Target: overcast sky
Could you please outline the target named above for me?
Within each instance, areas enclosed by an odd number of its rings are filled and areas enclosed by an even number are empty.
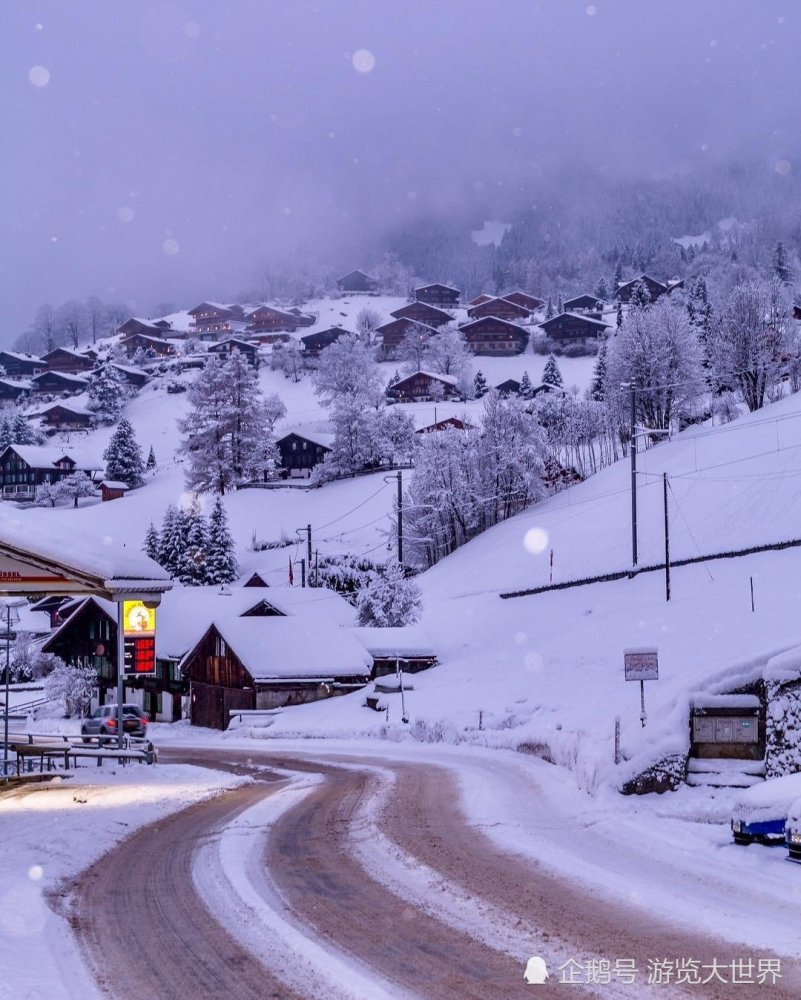
[[[434,208],[500,212],[543,171],[568,161],[590,165],[607,174],[664,175],[715,159],[748,154],[772,170],[779,160],[793,165],[798,141],[801,5],[794,0],[599,0],[594,4],[564,0],[193,0],[165,3],[156,0],[1,0],[0,5],[0,113],[4,142],[0,159],[4,340],[14,339],[40,303],[94,295],[130,301],[133,311],[145,312],[163,299],[188,307],[193,299],[228,295],[248,285],[260,260],[298,246],[311,248],[343,269],[362,262],[358,247],[364,235]]]

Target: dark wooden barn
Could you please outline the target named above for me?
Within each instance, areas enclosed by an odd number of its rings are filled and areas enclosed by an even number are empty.
[[[520,396],[521,384],[519,381],[510,378],[496,385],[495,388],[500,396],[505,397],[516,396]]]
[[[250,342],[235,338],[228,338],[214,344],[209,347],[209,353],[218,355],[222,360],[235,351],[240,352],[252,367],[257,368],[259,359],[257,346]]]
[[[6,376],[13,378],[28,378],[47,370],[47,363],[39,357],[31,355],[8,351],[0,351],[0,365],[5,371]]]
[[[33,387],[30,381],[17,381],[5,378],[0,378],[0,402],[7,402],[14,403],[27,393],[31,392]]]
[[[34,393],[78,393],[84,391],[89,385],[88,379],[84,377],[57,371],[45,371],[31,378]]]
[[[0,454],[0,484],[4,498],[15,498],[20,499],[33,496],[37,486],[47,483],[54,483],[78,470],[83,471],[90,475],[100,468],[100,463],[95,464],[79,463],[67,453],[59,449],[42,446],[9,445]]]
[[[563,306],[564,312],[581,313],[585,313],[600,319],[604,304],[603,300],[593,295],[583,294],[564,301]]]
[[[43,356],[42,360],[46,362],[49,370],[74,374],[90,371],[94,366],[94,361],[86,355],[64,347],[58,347]]]
[[[192,330],[198,333],[216,332],[228,330],[232,321],[242,321],[244,317],[244,309],[241,305],[204,301],[187,311],[192,317]]]
[[[684,287],[684,280],[679,280],[660,282],[645,273],[635,278],[620,284],[615,292],[616,298],[625,303],[629,302],[635,286],[638,282],[644,284],[648,291],[651,302],[656,302],[663,294],[669,294],[676,289]]]
[[[453,321],[453,317],[448,313],[438,308],[425,303],[416,301],[408,304],[394,311],[390,315],[396,319],[407,319],[419,322],[434,328],[438,328]]]
[[[386,395],[398,403],[436,400],[441,399],[459,399],[462,395],[458,387],[455,377],[424,371],[418,371],[400,380],[387,388]]]
[[[379,281],[375,278],[358,269],[355,269],[347,274],[342,276],[336,280],[337,288],[342,292],[373,293],[378,289]]]
[[[305,356],[310,357],[317,357],[326,348],[337,341],[342,335],[350,332],[340,327],[330,327],[330,328],[303,336],[300,339],[304,349]]]
[[[461,294],[460,290],[451,286],[440,283],[432,283],[414,288],[415,299],[426,304],[446,309],[453,309],[459,306]]]
[[[459,328],[470,350],[476,355],[508,356],[522,353],[526,348],[529,337],[528,331],[516,324],[492,315],[476,319]]]
[[[292,478],[308,476],[313,468],[324,460],[325,456],[331,449],[333,438],[332,434],[291,431],[276,441],[281,458],[281,466],[282,474]]]
[[[165,320],[158,320],[154,321],[146,319],[131,317],[117,328],[117,333],[124,337],[134,334],[140,334],[160,338],[168,335],[171,331],[171,326],[169,322]]]
[[[601,337],[610,326],[606,323],[583,314],[567,313],[562,313],[548,320],[543,321],[540,325],[548,337],[557,340],[574,340]]]
[[[541,299],[519,290],[503,294],[503,298],[531,312],[533,312],[543,307],[546,303]]]
[[[257,333],[294,332],[301,324],[298,316],[273,306],[263,304],[245,314],[245,319],[248,325],[248,330]]]
[[[436,335],[437,331],[435,327],[409,319],[402,318],[393,320],[376,328],[375,332],[381,339],[381,348],[382,356],[386,361],[394,358],[403,340],[409,331],[415,328],[430,336]]]
[[[28,414],[28,419],[40,421],[41,425],[53,431],[78,430],[89,430],[94,424],[94,414],[80,407],[72,407],[63,403],[55,403],[37,412]]]
[[[133,357],[140,348],[146,353],[159,357],[172,356],[175,352],[173,345],[164,340],[154,336],[136,333],[127,336],[119,343],[129,357]]]

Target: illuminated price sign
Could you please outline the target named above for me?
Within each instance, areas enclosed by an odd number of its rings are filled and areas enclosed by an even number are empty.
[[[142,601],[123,601],[124,673],[129,676],[152,674],[156,671],[155,643],[155,609],[146,607]]]

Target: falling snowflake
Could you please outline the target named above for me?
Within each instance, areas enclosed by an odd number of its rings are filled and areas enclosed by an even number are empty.
[[[532,554],[539,554],[545,551],[548,545],[549,539],[547,531],[544,528],[536,527],[528,530],[525,535],[523,541],[525,549]]]
[[[171,256],[177,254],[180,249],[180,244],[173,238],[169,238],[164,240],[162,248],[164,253]]]
[[[134,210],[126,206],[124,206],[117,209],[116,214],[120,222],[127,223],[133,221],[135,214]]]
[[[376,61],[372,52],[366,49],[359,49],[352,55],[352,65],[357,72],[364,74],[370,73],[374,69]]]
[[[45,66],[37,65],[29,69],[28,76],[29,82],[33,85],[40,88],[47,86],[50,81],[50,72]]]

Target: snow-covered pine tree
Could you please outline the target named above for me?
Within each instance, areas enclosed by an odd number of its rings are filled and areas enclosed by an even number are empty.
[[[645,283],[641,281],[636,281],[633,286],[630,298],[630,309],[644,309],[650,306],[651,302],[650,294]]]
[[[480,398],[489,391],[489,386],[485,376],[481,370],[476,372],[474,379],[474,391],[476,398]]]
[[[543,370],[542,383],[559,388],[563,387],[563,379],[555,357],[552,353],[549,357]]]
[[[208,549],[206,561],[206,577],[209,584],[226,584],[234,582],[238,575],[238,567],[235,552],[234,542],[229,530],[226,513],[222,500],[218,495],[210,514],[208,532]]]
[[[592,378],[588,393],[589,399],[599,402],[603,401],[605,397],[606,371],[607,367],[606,363],[607,349],[605,341],[601,345],[597,356]]]
[[[37,436],[30,423],[21,413],[16,413],[11,423],[10,432],[12,443],[23,445],[33,445],[37,443]]]
[[[564,311],[563,299],[561,293],[559,293],[557,298],[556,309],[558,315],[561,315]]]
[[[524,371],[523,375],[520,382],[520,390],[519,394],[521,399],[530,400],[533,395],[533,386],[528,371]]]
[[[145,468],[141,450],[137,442],[133,427],[126,418],[122,418],[112,436],[103,456],[106,463],[106,479],[123,482],[132,489],[142,485]]]
[[[396,369],[393,374],[389,381],[388,386],[390,388],[397,383],[401,381],[401,377],[399,371]]]
[[[91,375],[87,392],[89,398],[88,407],[97,413],[98,419],[104,423],[113,423],[118,417],[121,411],[124,397],[124,388],[117,369],[110,362],[106,362],[96,372]]]
[[[198,498],[194,497],[184,516],[184,546],[179,567],[178,577],[182,583],[188,586],[203,586],[209,582],[207,564],[207,557],[209,545],[209,536],[208,525],[202,512]]]
[[[621,259],[618,256],[612,280],[612,294],[614,295],[620,285],[623,281],[623,268]]]
[[[147,556],[157,562],[159,562],[160,550],[160,541],[159,534],[152,521],[151,521],[143,543],[143,550]]]
[[[185,513],[170,503],[165,511],[160,534],[157,560],[162,567],[169,572],[171,576],[177,577],[179,573],[185,544]]]
[[[605,279],[602,276],[598,281],[594,293],[599,300],[606,301],[609,297],[609,293]]]
[[[619,300],[617,304],[616,313],[616,327],[618,330],[622,327],[624,318],[623,313],[623,309],[622,302]]]
[[[546,308],[545,318],[549,319],[553,318],[555,314],[552,299],[549,295]]]
[[[151,444],[146,462],[146,470],[149,471],[155,470],[157,464],[154,449]]]
[[[4,450],[9,445],[13,443],[12,436],[12,427],[11,422],[6,415],[0,423],[0,451]]]
[[[415,623],[419,619],[422,608],[422,598],[420,589],[414,581],[405,577],[404,570],[396,559],[392,559],[386,565],[383,572],[375,575],[373,582],[360,592],[357,607],[357,612],[359,625],[383,628],[403,626]]]
[[[780,239],[775,246],[772,257],[772,265],[773,273],[778,280],[784,285],[788,285],[792,283],[792,271],[784,244]]]

